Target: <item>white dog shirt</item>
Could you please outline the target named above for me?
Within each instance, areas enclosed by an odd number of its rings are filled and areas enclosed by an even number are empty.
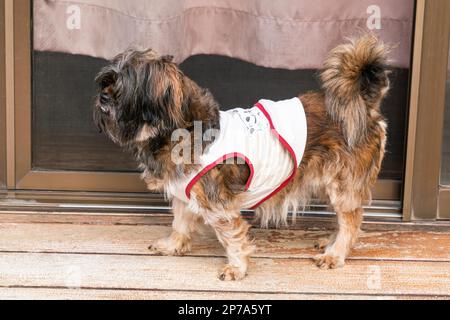
[[[246,185],[243,209],[255,209],[283,189],[293,179],[302,160],[306,145],[307,137],[307,124],[302,102],[297,98],[289,100],[275,102],[267,100],[261,100],[251,109],[236,109],[220,113],[220,132],[217,138],[204,152],[200,158],[200,165],[198,169],[182,180],[166,189],[167,193],[187,203],[192,210],[197,211],[196,197],[192,189],[196,182],[209,171],[216,166],[227,162],[234,163],[236,158],[248,164],[251,173]]]

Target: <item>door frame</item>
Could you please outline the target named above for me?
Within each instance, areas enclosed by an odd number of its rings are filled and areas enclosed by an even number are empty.
[[[6,189],[6,183],[7,179],[6,174],[7,170],[6,165],[6,75],[5,64],[6,60],[5,55],[5,7],[4,0],[0,0],[0,191]]]
[[[0,4],[4,3],[6,19],[6,77],[7,81],[6,96],[6,111],[7,126],[6,131],[7,159],[7,186],[9,190],[24,194],[31,195],[35,190],[48,191],[74,192],[78,194],[82,192],[106,193],[115,192],[127,192],[137,194],[148,194],[143,183],[139,178],[139,174],[135,173],[84,172],[64,171],[34,171],[31,166],[31,150],[32,146],[31,127],[31,99],[32,95],[31,80],[32,71],[31,64],[31,26],[32,4],[31,0],[0,0]],[[422,35],[426,34],[423,29],[425,24],[420,22],[420,17],[425,15],[426,4],[427,0],[417,0],[413,67],[412,72],[412,84],[409,119],[414,121],[409,127],[406,173],[406,179],[403,185],[401,181],[385,180],[379,181],[374,189],[374,199],[380,199],[390,201],[404,200],[403,218],[406,222],[418,217],[411,215],[413,187],[416,183],[416,177],[410,178],[411,171],[420,163],[420,159],[416,162],[416,152],[420,147],[413,143],[420,121],[416,121],[419,113],[418,93],[422,88],[419,84],[421,72],[417,72],[420,68],[422,61]],[[160,202],[164,199],[159,195],[150,195],[151,202]]]
[[[405,184],[403,204],[403,211],[405,220],[427,220],[450,219],[450,189],[440,186],[440,180],[445,107],[445,95],[446,87],[450,29],[450,2],[446,0],[417,0],[416,20],[411,89],[411,95],[405,178]]]
[[[14,102],[6,106],[14,116],[14,121],[8,122],[8,126],[14,124],[14,132],[15,158],[13,162],[15,167],[14,189],[23,190],[52,190],[106,192],[146,192],[145,185],[139,178],[139,174],[127,173],[56,171],[36,171],[32,169],[32,111],[31,107],[32,101],[32,89],[31,85],[32,71],[32,36],[31,32],[32,0],[5,0],[7,4],[8,14],[12,15],[14,23],[12,32],[6,32],[13,34],[13,47],[14,55],[7,64],[14,67]]]

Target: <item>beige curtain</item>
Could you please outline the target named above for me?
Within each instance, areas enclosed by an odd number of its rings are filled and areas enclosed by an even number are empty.
[[[345,38],[372,31],[380,35],[383,40],[395,46],[390,57],[393,66],[409,67],[413,21],[414,0],[196,0],[79,0],[75,1],[55,0],[34,0],[34,49],[41,51],[54,51],[86,55],[108,59],[129,47],[152,48],[163,54],[173,54],[177,62],[181,62],[190,56],[198,54],[215,54],[233,57],[266,67],[290,69],[318,68],[329,50]]]

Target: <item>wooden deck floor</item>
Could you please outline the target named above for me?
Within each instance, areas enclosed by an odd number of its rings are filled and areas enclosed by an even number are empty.
[[[394,232],[387,227],[378,228],[368,225],[346,266],[340,270],[322,271],[313,265],[311,257],[317,253],[313,248],[313,241],[330,233],[326,230],[309,227],[280,230],[252,230],[258,249],[252,260],[249,276],[244,281],[231,283],[219,281],[216,276],[217,270],[224,261],[223,250],[213,236],[203,235],[195,241],[192,254],[184,257],[170,257],[152,256],[146,248],[152,241],[170,233],[169,219],[162,217],[112,215],[108,216],[68,214],[64,215],[0,213],[0,299],[224,299],[382,299],[450,298],[450,229],[442,228],[438,231],[403,228]]]

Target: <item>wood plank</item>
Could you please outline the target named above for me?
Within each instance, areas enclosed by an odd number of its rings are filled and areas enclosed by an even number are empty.
[[[29,210],[31,211],[0,211],[0,222],[9,223],[27,223],[34,224],[41,223],[73,224],[132,225],[171,225],[173,218],[171,214],[159,214],[154,212],[138,213],[125,212],[121,213],[99,212],[72,212],[50,211],[42,212]],[[367,220],[363,222],[363,230],[370,231],[415,231],[450,232],[450,221],[422,221],[415,223],[408,223],[400,221],[373,221]],[[335,222],[333,218],[325,217],[318,217],[302,216],[297,218],[295,223],[292,222],[289,229],[333,230],[335,226]],[[258,223],[254,223],[255,227],[259,227]]]
[[[440,262],[373,261],[369,264],[365,261],[350,261],[344,268],[336,270],[320,270],[307,260],[299,259],[255,259],[252,263],[248,277],[241,282],[223,282],[217,279],[217,271],[222,265],[225,259],[209,257],[161,257],[59,254],[0,253],[0,287],[38,287],[111,289],[160,290],[243,292],[254,293],[310,294],[389,295],[419,295],[446,296],[450,295],[450,262]]]
[[[440,296],[407,296],[395,295],[391,296],[383,295],[358,295],[300,294],[281,294],[259,293],[202,292],[188,291],[162,291],[140,290],[111,290],[93,289],[89,290],[85,289],[33,288],[0,288],[0,300],[17,300],[21,299],[32,300],[245,300],[348,300],[440,300],[449,299],[450,297]]]
[[[7,252],[21,252],[80,253],[151,255],[147,248],[152,241],[170,234],[170,227],[161,226],[87,225],[53,224],[15,224],[1,223],[0,228],[0,251]],[[424,232],[388,232],[369,232],[362,234],[358,243],[352,252],[350,259],[391,260],[444,261],[450,261],[450,234],[446,233]],[[328,232],[321,231],[285,230],[269,230],[253,229],[251,232],[256,241],[257,250],[253,257],[270,258],[310,258],[318,252],[313,247],[317,239],[328,236]],[[192,255],[199,256],[224,256],[224,251],[213,234],[195,237]]]
[[[173,216],[169,214],[141,214],[131,213],[113,214],[109,213],[57,212],[39,212],[35,211],[19,212],[12,212],[0,211],[0,221],[6,223],[50,224],[69,224],[92,225],[163,225],[170,226],[173,220]]]

